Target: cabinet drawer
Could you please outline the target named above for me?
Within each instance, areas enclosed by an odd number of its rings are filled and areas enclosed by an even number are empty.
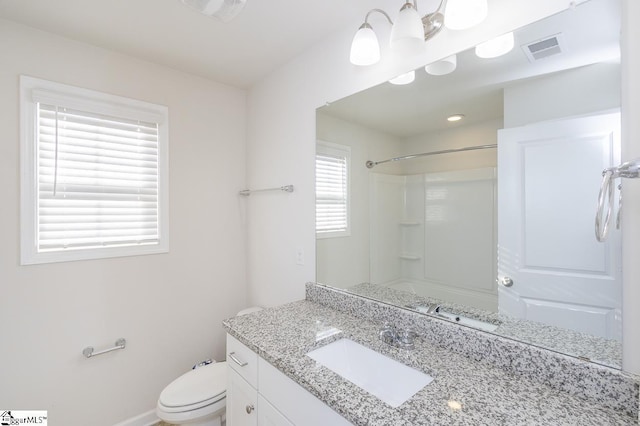
[[[250,384],[253,388],[258,388],[258,375],[257,371],[258,367],[258,355],[246,346],[233,337],[227,334],[227,364]]]

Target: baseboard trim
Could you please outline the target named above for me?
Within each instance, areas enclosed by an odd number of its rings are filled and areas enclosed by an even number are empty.
[[[149,411],[128,419],[122,422],[116,424],[113,426],[151,426],[155,425],[161,421],[156,415],[155,409]]]

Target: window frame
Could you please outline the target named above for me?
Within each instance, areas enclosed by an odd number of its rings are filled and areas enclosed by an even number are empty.
[[[315,215],[316,231],[316,239],[336,238],[341,237],[347,237],[351,236],[351,150],[351,146],[334,143],[321,140],[317,140],[314,166],[315,174],[314,183],[317,187],[317,155],[320,154],[345,157],[346,169],[346,229],[337,231],[327,231],[319,232],[317,229],[317,210]],[[317,208],[317,191],[315,195],[316,202],[315,204]]]
[[[168,108],[164,106],[151,103],[22,75],[20,79],[20,209],[20,265],[26,265],[153,254],[169,252],[169,197]],[[158,242],[154,244],[125,245],[95,248],[78,248],[56,251],[38,251],[37,229],[38,225],[38,173],[37,166],[38,102],[45,102],[70,108],[118,117],[158,123]]]

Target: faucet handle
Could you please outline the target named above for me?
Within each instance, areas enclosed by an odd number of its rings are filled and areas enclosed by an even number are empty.
[[[397,342],[399,347],[406,349],[415,349],[415,340],[419,335],[412,329],[406,329],[398,332],[397,337]]]
[[[389,329],[393,329],[395,328],[390,322],[386,321],[382,324],[381,330]]]
[[[387,322],[385,322],[379,331],[379,338],[385,343],[393,345],[397,338],[397,332],[394,326]]]

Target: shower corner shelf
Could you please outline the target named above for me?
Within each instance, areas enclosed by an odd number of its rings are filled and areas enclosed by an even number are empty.
[[[407,253],[403,253],[398,256],[398,257],[403,260],[413,260],[411,261],[421,260],[421,256],[419,256],[412,254]]]

